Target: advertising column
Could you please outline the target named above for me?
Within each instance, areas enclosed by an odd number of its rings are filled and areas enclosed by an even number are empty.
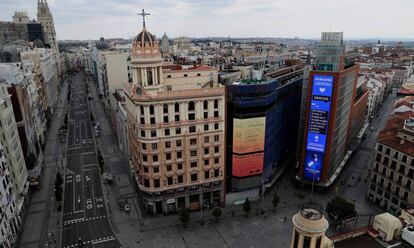
[[[243,177],[257,175],[263,172],[264,151],[265,131],[265,117],[257,117],[259,118],[239,119],[234,119],[233,130],[233,139],[232,170],[232,175],[236,177]]]
[[[334,76],[318,75],[314,75],[313,82],[310,111],[308,123],[306,150],[306,154],[304,164],[304,179],[311,180],[320,181],[322,168],[323,166],[326,147],[327,134],[329,122],[333,84],[334,80]]]

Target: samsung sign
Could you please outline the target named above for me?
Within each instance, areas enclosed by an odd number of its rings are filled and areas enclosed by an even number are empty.
[[[305,179],[319,181],[323,164],[323,160],[325,152],[328,127],[330,111],[334,77],[332,76],[318,75],[314,75],[313,82],[311,101],[308,130],[307,136],[306,153],[304,167],[304,175]]]

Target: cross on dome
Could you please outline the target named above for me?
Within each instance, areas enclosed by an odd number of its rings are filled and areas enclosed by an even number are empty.
[[[142,16],[143,20],[143,28],[145,28],[146,27],[145,22],[145,18],[148,14],[149,15],[151,14],[146,12],[145,11],[143,8],[141,13],[138,13],[138,15]]]

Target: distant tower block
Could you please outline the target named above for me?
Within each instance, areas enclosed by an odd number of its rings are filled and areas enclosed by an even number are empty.
[[[313,203],[305,203],[302,208],[292,219],[294,226],[291,244],[289,248],[322,248],[329,247],[329,239],[326,238],[325,233],[329,226],[328,222],[325,218],[322,212],[322,208],[319,204]]]

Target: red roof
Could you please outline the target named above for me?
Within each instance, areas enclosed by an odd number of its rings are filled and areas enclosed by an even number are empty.
[[[387,146],[414,157],[414,143],[408,140],[397,137],[398,132],[406,132],[408,131],[402,130],[404,125],[404,121],[410,118],[414,118],[414,111],[412,108],[412,104],[410,101],[414,100],[414,97],[407,97],[402,99],[396,103],[396,107],[405,105],[413,110],[409,111],[401,112],[396,112],[390,116],[387,122],[386,127],[382,130],[378,136],[377,141]]]

